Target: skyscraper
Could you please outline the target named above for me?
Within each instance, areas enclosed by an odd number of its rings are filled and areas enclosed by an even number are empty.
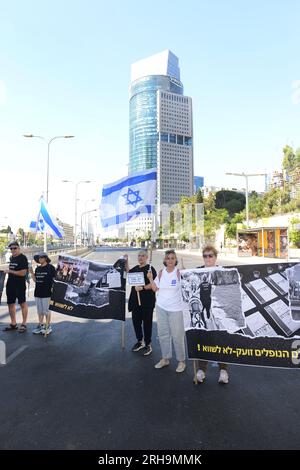
[[[157,205],[179,203],[181,195],[192,196],[194,187],[193,172],[193,137],[192,104],[191,98],[183,95],[183,85],[180,80],[180,71],[177,57],[169,50],[164,51],[132,64],[131,69],[130,102],[130,135],[129,174],[134,172],[156,167],[158,168]]]

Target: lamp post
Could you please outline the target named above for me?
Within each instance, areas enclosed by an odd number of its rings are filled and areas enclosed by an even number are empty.
[[[80,233],[81,237],[81,243],[83,242],[84,245],[85,234],[87,234],[87,217],[85,216],[84,224],[83,225],[83,220],[81,216],[81,229]],[[86,214],[88,213],[87,209],[87,205],[91,202],[95,202],[97,200],[95,199],[88,199],[90,200],[86,200],[84,204],[84,213]]]
[[[78,186],[81,184],[85,184],[92,183],[92,181],[90,180],[82,180],[75,183],[73,181],[67,180],[63,180],[63,183],[71,183],[75,184],[75,206],[74,225],[74,247],[76,255],[77,253],[77,204],[78,198],[77,200]]]
[[[248,187],[248,179],[249,177],[258,176],[266,176],[266,174],[265,173],[247,174],[243,172],[244,173],[235,173],[227,172],[226,175],[241,176],[245,178],[246,182],[246,189],[245,193],[246,199],[246,221],[247,229],[249,226],[249,206]]]
[[[88,214],[93,212],[97,212],[98,209],[91,209],[93,210],[86,211],[81,214],[81,229],[82,231],[83,216],[87,215]]]
[[[49,140],[47,141],[44,137],[36,135],[30,134],[24,134],[23,136],[27,138],[38,138],[46,142],[47,144],[47,162],[46,183],[46,201],[48,204],[49,194],[49,173],[50,153],[50,146],[53,141],[57,139],[65,139],[74,138],[74,136],[72,135],[55,136]],[[44,250],[46,253],[47,249],[47,234],[45,230],[44,235]]]

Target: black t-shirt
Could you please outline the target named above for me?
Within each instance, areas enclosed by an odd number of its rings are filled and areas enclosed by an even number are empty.
[[[48,264],[44,266],[38,266],[35,271],[36,284],[34,294],[35,297],[42,298],[46,298],[51,297],[51,291],[53,283],[53,280],[56,274],[56,270],[52,264]]]
[[[140,291],[141,307],[147,309],[153,309],[155,305],[155,293],[151,290],[146,290],[144,289]],[[131,291],[128,303],[128,310],[131,311],[139,307],[138,303],[137,294],[134,285],[131,289]],[[147,279],[147,274],[149,270],[149,264],[145,265],[147,266],[141,267],[137,265],[128,271],[131,272],[144,272],[145,285],[148,285],[150,282],[148,278]],[[154,279],[156,278],[157,274],[155,269],[151,265],[152,274]]]
[[[28,270],[28,261],[27,257],[23,254],[19,254],[21,255],[15,256],[17,257],[11,256],[9,266],[9,270],[15,271]],[[7,285],[10,287],[25,287],[26,283],[25,282],[25,276],[17,276],[13,274],[9,274],[8,277]]]

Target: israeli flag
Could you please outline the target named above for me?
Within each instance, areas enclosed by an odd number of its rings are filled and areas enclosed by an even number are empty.
[[[30,231],[37,232],[41,232],[49,234],[56,238],[63,238],[64,232],[62,228],[58,224],[55,217],[51,215],[45,201],[41,197],[40,204],[40,210],[37,217],[36,221],[31,221],[29,227]]]
[[[100,209],[101,222],[104,229],[110,230],[114,228],[119,227],[142,214],[150,214],[154,212],[154,208],[156,196],[157,180],[157,168],[132,174],[127,177],[110,184],[104,185],[102,191],[102,197]]]

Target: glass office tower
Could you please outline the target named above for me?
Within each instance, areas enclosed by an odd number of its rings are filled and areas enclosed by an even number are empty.
[[[130,146],[129,173],[133,173],[137,171],[153,168],[157,166],[157,143],[159,139],[158,126],[157,99],[157,91],[161,90],[183,95],[183,85],[172,77],[160,75],[150,75],[136,80],[131,84],[130,91]]]
[[[183,85],[180,80],[180,71],[177,57],[169,50],[164,51],[132,64],[131,69],[130,101],[129,108],[129,174],[152,168],[157,168],[157,204],[159,208],[161,204],[177,204],[182,196],[192,196],[194,187],[193,174],[193,134],[192,111],[192,98],[183,95]],[[132,234],[136,231],[144,232],[152,228],[148,217],[140,217],[128,224],[132,226]]]

